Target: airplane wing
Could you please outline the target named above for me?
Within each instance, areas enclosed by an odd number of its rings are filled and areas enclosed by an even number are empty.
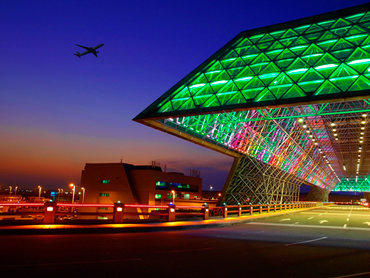
[[[85,49],[88,50],[91,48],[83,46],[76,44],[75,45]]]
[[[91,52],[96,56],[94,57],[98,57],[96,52]]]

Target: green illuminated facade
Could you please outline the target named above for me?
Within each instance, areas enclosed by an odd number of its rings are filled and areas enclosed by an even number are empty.
[[[295,200],[299,191],[295,190],[302,182],[321,188],[325,195],[344,179],[352,180],[355,187],[357,180],[367,178],[370,163],[364,155],[368,150],[366,139],[368,113],[370,109],[370,5],[366,4],[348,9],[258,29],[242,32],[157,100],[134,119],[145,124],[234,157],[239,162],[230,173],[224,189],[225,200],[229,203],[242,203],[252,195],[262,201],[287,201]],[[251,172],[258,173],[262,177],[249,183],[243,183]],[[280,189],[288,180],[293,181],[292,194]],[[267,187],[276,194],[260,193]],[[249,169],[248,173],[238,168],[242,164]],[[270,172],[270,181],[261,175]],[[254,183],[262,183],[256,188],[251,188]]]

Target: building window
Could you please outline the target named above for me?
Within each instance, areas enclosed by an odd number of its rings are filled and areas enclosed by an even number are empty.
[[[155,199],[161,199],[161,194],[155,194]]]
[[[108,207],[101,207],[98,209],[103,210],[108,210]]]
[[[169,182],[157,181],[156,184],[156,189],[159,190],[170,190],[175,189],[173,190],[178,190],[186,192],[198,192],[198,188],[200,188],[196,185],[191,185],[187,184],[175,183]]]
[[[109,197],[109,193],[100,193],[100,196],[103,197]]]
[[[101,183],[104,184],[109,184],[110,182],[110,180],[101,180]]]

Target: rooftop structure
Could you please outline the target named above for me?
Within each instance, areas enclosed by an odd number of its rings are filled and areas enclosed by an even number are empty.
[[[257,202],[297,201],[300,186],[303,182],[313,187],[311,199],[327,200],[328,193],[339,185],[349,181],[355,190],[358,185],[364,191],[370,191],[368,178],[370,167],[368,132],[369,127],[370,101],[370,3],[359,6],[266,27],[242,32],[174,86],[136,117],[136,121],[236,158],[223,189],[224,201],[230,204],[243,203],[252,198]]]

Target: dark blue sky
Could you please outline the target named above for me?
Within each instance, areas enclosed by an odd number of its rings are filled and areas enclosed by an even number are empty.
[[[121,157],[125,163],[146,164],[154,160],[167,165],[167,169],[188,173],[193,168],[201,170],[205,189],[211,184],[217,189],[221,189],[232,162],[230,158],[131,121],[134,117],[161,95],[240,32],[246,30],[278,23],[361,4],[368,1],[266,1],[86,1],[3,1],[0,5],[1,49],[0,70],[0,186],[17,185],[28,189],[40,184],[47,188],[65,187],[71,182],[79,183],[81,170],[86,162],[119,162]],[[89,46],[105,43],[97,58],[90,54],[79,58],[71,54],[81,50],[74,43]]]

